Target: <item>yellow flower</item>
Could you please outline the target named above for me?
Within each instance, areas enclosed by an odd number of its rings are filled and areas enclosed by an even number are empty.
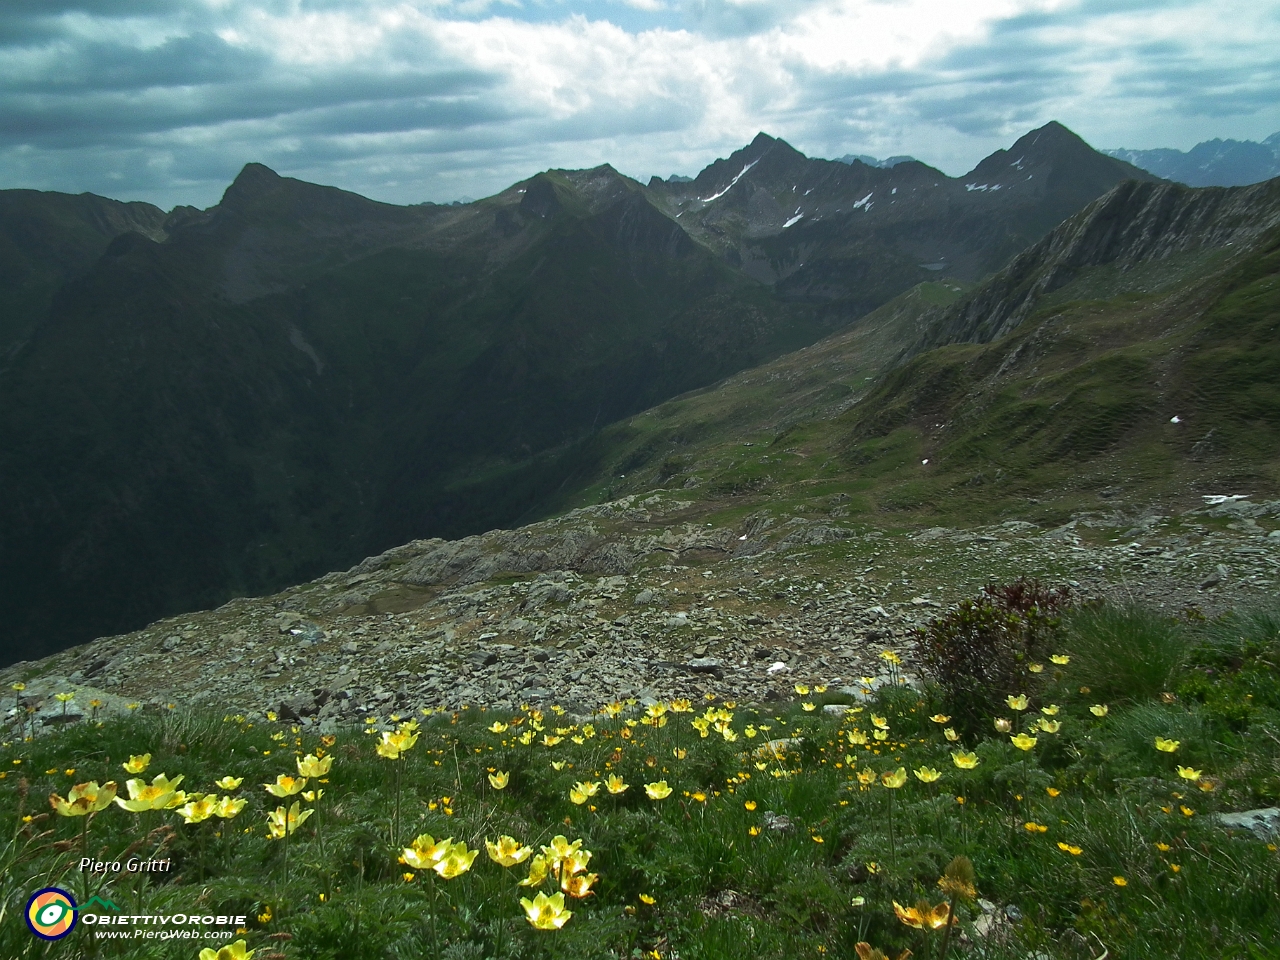
[[[487,728],[491,733],[498,734],[503,733],[509,729],[509,725],[500,721],[496,721]]]
[[[1011,742],[1020,750],[1028,751],[1034,747],[1037,743],[1038,739],[1025,733],[1020,733],[1015,736],[1010,737]]]
[[[199,960],[251,960],[256,951],[247,949],[247,941],[241,939],[220,948],[216,951],[211,948],[203,948],[199,955]]]
[[[981,762],[976,753],[960,751],[953,751],[951,755],[955,766],[961,769],[970,770],[975,768]]]
[[[675,747],[672,752],[674,757],[679,760],[684,760],[687,756],[687,749]]]
[[[1167,739],[1157,736],[1155,740],[1156,749],[1162,752],[1171,753],[1177,751],[1180,745],[1180,741]]]
[[[883,742],[888,740],[889,734],[888,730],[874,730],[873,735],[875,740]]]
[[[583,898],[591,894],[591,887],[598,878],[596,873],[566,872],[561,875],[560,885],[564,892],[575,898]]]
[[[801,705],[802,709],[807,712],[812,712],[816,707],[815,703],[809,702],[802,702]]]
[[[194,795],[190,796],[187,803],[175,810],[184,820],[188,824],[196,824],[208,819],[215,814],[217,805],[216,796],[211,795]]]
[[[156,776],[150,785],[139,779],[129,779],[126,783],[130,799],[126,800],[116,797],[115,802],[123,808],[132,812],[140,812],[151,810],[165,809],[179,794],[177,788],[184,778],[180,775],[171,781],[162,773]]]
[[[1011,721],[1005,718],[997,718],[994,722],[995,729],[1000,732],[1007,733],[1012,730],[1012,725]]]
[[[303,777],[299,778],[284,774],[277,776],[277,781],[273,784],[263,784],[264,788],[275,797],[282,798],[297,794],[306,786],[307,778]]]
[[[871,718],[872,722],[875,727],[882,730],[889,730],[889,724],[886,717],[878,716],[872,713]]]
[[[1057,846],[1061,850],[1075,856],[1082,854],[1082,849],[1080,847],[1062,842],[1058,842]]]
[[[954,728],[948,727],[944,729],[944,737],[950,742],[956,742],[961,738]]]
[[[951,920],[949,903],[944,901],[933,907],[922,899],[913,907],[904,907],[893,900],[893,906],[895,914],[902,923],[917,929],[937,930],[948,925]]]
[[[656,898],[644,893],[639,894],[639,900],[647,905],[652,905],[656,903]]]
[[[1052,721],[1040,718],[1037,725],[1042,732],[1049,734],[1056,734],[1061,728],[1061,721]]]
[[[866,745],[868,741],[866,734],[859,729],[854,729],[846,734],[847,738],[852,745]]]
[[[60,692],[55,695],[55,699],[63,703],[67,703],[74,700],[74,693],[66,692]]]
[[[903,662],[900,657],[894,651],[886,649],[882,651],[879,655],[880,658],[893,665],[899,665]]]
[[[258,921],[263,924],[269,923],[271,921],[273,914],[270,905],[264,907],[263,912],[257,915]]]
[[[1056,704],[1051,704],[1041,708],[1041,713],[1047,716],[1056,716],[1060,711],[1060,707]]]
[[[1028,698],[1024,695],[1010,695],[1006,697],[1006,704],[1013,710],[1020,711],[1027,709],[1028,705]]]
[[[813,688],[813,693],[820,695],[826,692],[829,687],[825,684],[815,684]],[[727,701],[726,702],[731,708],[734,704]]]
[[[532,901],[527,898],[521,898],[521,904],[526,914],[526,919],[535,929],[546,930],[557,930],[562,928],[572,916],[572,912],[565,909],[563,893],[557,893],[550,897],[540,891]]]
[[[421,834],[413,840],[411,846],[402,849],[400,860],[415,870],[429,869],[433,868],[434,864],[444,857],[453,843],[452,837],[437,842],[430,834]]]
[[[934,722],[941,725],[947,723],[951,719],[950,716],[941,714],[935,714],[930,719]]]
[[[1095,716],[1101,718],[1106,716],[1109,709],[1107,705],[1103,704],[1097,704],[1090,706],[1089,711]]]
[[[234,818],[241,812],[247,803],[247,799],[242,798],[238,799],[234,799],[228,796],[223,796],[217,803],[214,810],[215,815],[221,818],[226,819]]]
[[[1127,879],[1122,876],[1114,876],[1112,879],[1113,884],[1119,887],[1123,887],[1127,886]]]
[[[589,781],[591,782],[577,782],[570,790],[569,797],[574,804],[580,805],[585,803],[587,799],[596,795],[600,786],[599,782]]]
[[[925,783],[931,783],[936,781],[941,777],[941,773],[935,769],[923,766],[913,771],[917,779]]]
[[[243,781],[243,777],[238,778],[228,775],[215,782],[215,785],[224,790],[234,790],[238,788]]]
[[[328,775],[332,767],[334,757],[328,756],[321,758],[309,753],[304,757],[296,759],[296,766],[301,777],[308,778],[318,778]]]
[[[532,848],[528,846],[522,846],[514,838],[505,835],[500,837],[496,843],[486,839],[485,843],[488,854],[491,860],[506,868],[522,863],[532,854]]]
[[[1027,666],[1030,673],[1037,674],[1042,673],[1044,669],[1043,665],[1038,663],[1032,663]]]
[[[1179,810],[1185,817],[1189,817],[1194,815],[1195,811],[1185,805],[1180,805]]]
[[[147,768],[151,760],[151,754],[147,753],[142,755],[131,755],[128,761],[122,764],[123,769],[128,773],[133,774],[142,774]]]
[[[802,683],[796,683],[793,688],[796,694],[800,696],[807,696],[810,692],[810,688],[806,685]]]
[[[285,806],[280,806],[274,811],[268,812],[268,835],[270,839],[282,839],[288,834],[294,833],[311,815],[314,811],[309,809],[300,813],[300,802],[295,800],[286,812]]]
[[[539,853],[530,862],[530,870],[527,878],[519,881],[519,885],[534,887],[541,885],[548,878],[550,866],[546,857]]]
[[[323,797],[324,793],[323,789],[315,789],[303,791],[301,795],[305,800],[312,803],[316,802]]]
[[[103,810],[116,798],[117,784],[113,781],[100,785],[96,782],[90,782],[74,785],[69,791],[66,800],[56,793],[51,794],[49,800],[52,807],[58,815],[68,817],[83,816]]]
[[[864,786],[868,786],[875,783],[877,778],[875,771],[870,768],[865,768],[856,775],[860,783]]]
[[[394,731],[382,731],[379,742],[376,746],[376,751],[379,756],[391,760],[398,760],[417,743],[419,734],[406,723]]]
[[[748,812],[752,812],[757,809],[757,805],[756,801],[752,800],[748,800],[744,802],[744,807]]]
[[[1162,842],[1157,842],[1155,845],[1160,852],[1167,852],[1171,849],[1170,845],[1166,844]]]
[[[621,776],[615,774],[611,774],[606,778],[605,785],[608,791],[612,795],[619,795],[629,789],[629,785],[625,783]]]
[[[506,788],[509,782],[509,771],[498,771],[488,774],[488,780],[492,788],[496,790],[501,790]]]
[[[480,850],[469,850],[464,842],[450,845],[444,856],[433,863],[432,868],[439,876],[446,880],[455,878],[469,870]]]
[[[659,800],[664,799],[671,794],[672,789],[664,779],[654,783],[645,783],[644,788],[648,797],[653,800]]]
[[[1050,655],[1050,661],[1057,665],[1065,665],[1070,662],[1070,657],[1066,655]]]
[[[19,693],[23,692],[26,688],[25,683],[18,681],[10,684],[12,690]]]
[[[551,761],[551,767],[558,772],[564,769],[567,761]]]
[[[753,836],[758,836],[761,832],[760,827],[754,825],[748,828],[749,835]]]
[[[1032,833],[1043,833],[1047,832],[1048,827],[1033,821],[1024,822],[1024,829]]]
[[[899,788],[905,784],[907,780],[907,773],[905,767],[901,767],[896,771],[891,772],[887,771],[881,774],[880,779],[884,787],[891,789],[895,789]]]
[[[1057,788],[1050,786],[1045,788],[1046,792],[1050,798],[1055,798],[1060,795],[1061,791]]]

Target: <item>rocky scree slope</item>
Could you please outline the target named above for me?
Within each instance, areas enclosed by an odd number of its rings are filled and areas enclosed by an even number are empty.
[[[53,694],[70,689],[77,696],[68,716],[125,710],[131,702],[158,709],[172,702],[240,713],[274,709],[287,719],[324,725],[432,706],[481,705],[506,709],[523,702],[554,702],[586,712],[609,698],[720,695],[757,703],[790,696],[795,682],[830,684],[829,699],[853,702],[866,686],[888,682],[881,650],[897,650],[914,676],[913,629],[984,584],[1028,574],[1071,584],[1080,596],[1144,602],[1173,614],[1190,605],[1209,615],[1273,597],[1280,569],[1280,501],[1228,500],[1170,515],[1126,507],[1079,515],[1053,529],[1018,520],[971,529],[877,530],[834,513],[823,521],[764,510],[731,523],[676,495],[654,494],[591,507],[516,531],[411,543],[271,597],[238,600],[0,671],[0,684],[22,679],[37,728],[65,722]]]

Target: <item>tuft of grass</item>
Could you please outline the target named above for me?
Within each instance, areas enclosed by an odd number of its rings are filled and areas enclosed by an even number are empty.
[[[1100,700],[1136,702],[1154,698],[1169,690],[1187,649],[1188,638],[1185,626],[1174,620],[1138,606],[1099,604],[1079,609],[1068,616],[1063,641],[1072,658],[1073,675]]]

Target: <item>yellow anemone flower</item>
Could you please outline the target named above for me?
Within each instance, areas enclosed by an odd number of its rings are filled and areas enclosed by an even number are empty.
[[[224,790],[234,790],[238,788],[243,781],[243,777],[237,778],[229,775],[215,781],[215,785]]]
[[[671,701],[668,708],[673,712],[680,713],[692,711],[692,704],[689,699],[678,698]]]
[[[1050,655],[1050,661],[1057,665],[1065,665],[1070,662],[1070,657],[1066,655]]]
[[[147,753],[142,755],[131,755],[127,762],[122,763],[122,767],[127,773],[134,774],[142,774],[147,768],[151,760],[151,754]]]
[[[1199,781],[1202,776],[1202,771],[1179,765],[1177,769],[1178,774],[1181,778],[1194,781]]]
[[[256,951],[247,949],[247,941],[241,939],[215,950],[211,948],[203,948],[199,955],[199,960],[251,960]]]
[[[1032,833],[1047,833],[1048,827],[1033,821],[1024,822],[1024,829]]]
[[[196,824],[208,819],[214,815],[217,807],[217,800],[215,796],[211,795],[190,795],[186,804],[177,808],[176,812],[183,817],[185,824]]]
[[[866,745],[868,741],[866,734],[859,729],[855,728],[854,730],[850,731],[846,734],[847,738],[852,745]]]
[[[928,767],[923,766],[913,771],[916,778],[925,783],[931,783],[936,781],[942,776],[938,770]]]
[[[614,774],[610,774],[606,779],[605,784],[608,791],[611,795],[618,795],[629,789],[629,785],[625,783],[621,776]]]
[[[558,772],[563,770],[565,766],[567,761],[560,760],[562,761],[551,761],[550,766]]]
[[[488,774],[488,780],[492,788],[496,790],[501,790],[506,788],[509,783],[509,771],[498,771]]]
[[[562,875],[560,883],[562,891],[575,898],[583,898],[591,894],[591,887],[598,878],[596,873],[579,873],[571,875],[567,873]]]
[[[1156,749],[1162,752],[1171,753],[1176,752],[1180,745],[1180,741],[1168,739],[1156,736],[1155,741]]]
[[[878,716],[872,713],[871,719],[874,726],[882,730],[889,730],[889,724],[886,717]]]
[[[451,844],[444,856],[433,863],[431,868],[443,879],[453,879],[469,870],[480,850],[470,850],[464,842]]]
[[[955,766],[961,769],[970,770],[975,768],[981,762],[976,753],[961,751],[953,751],[951,755]]]
[[[1030,673],[1037,674],[1042,673],[1044,669],[1043,665],[1039,663],[1032,663],[1027,666]]]
[[[1103,704],[1097,704],[1090,706],[1089,711],[1095,716],[1101,718],[1106,716],[1109,709],[1107,705]]]
[[[893,665],[899,665],[903,662],[898,654],[891,650],[887,649],[882,651],[879,655],[880,658]]]
[[[1012,725],[1011,721],[1005,718],[996,718],[993,723],[998,732],[1007,733],[1012,730]]]
[[[934,722],[941,725],[947,723],[951,718],[950,716],[941,714],[935,714],[930,719]]]
[[[529,876],[519,882],[520,886],[536,887],[546,881],[550,871],[550,866],[546,857],[540,854],[533,857],[530,863]]]
[[[217,803],[214,810],[215,815],[224,819],[231,819],[238,815],[243,809],[247,803],[247,799],[242,798],[236,799],[229,796],[223,796]]]
[[[406,723],[394,731],[383,731],[380,736],[380,740],[375,749],[379,756],[391,760],[398,760],[417,743],[419,734]]]
[[[304,757],[295,759],[299,775],[305,778],[318,778],[328,775],[332,767],[334,757],[328,756],[321,758],[309,753]]]
[[[487,852],[491,860],[506,868],[522,863],[532,854],[532,847],[520,845],[518,841],[511,837],[504,835],[499,838],[497,842],[485,840]]]
[[[498,734],[503,733],[509,729],[509,725],[500,721],[496,721],[487,728],[491,733]]]
[[[300,801],[295,801],[287,810],[284,806],[279,806],[276,810],[268,813],[268,838],[273,839],[281,839],[297,830],[314,811],[309,809],[300,813]]]
[[[64,799],[56,793],[51,794],[49,800],[51,806],[58,815],[68,817],[83,816],[103,810],[116,798],[117,784],[113,781],[100,785],[95,781],[75,785],[68,791],[68,797]]]
[[[907,780],[907,773],[905,767],[901,767],[896,771],[887,771],[881,774],[881,782],[886,788],[895,789],[899,788],[905,784]]]
[[[571,858],[580,851],[583,841],[579,839],[570,843],[564,835],[556,835],[549,845],[542,846],[541,853],[551,867],[558,870],[563,863]]]
[[[178,793],[177,788],[184,778],[181,774],[171,781],[161,772],[155,777],[150,785],[139,779],[127,780],[126,785],[130,799],[126,800],[116,797],[115,802],[124,809],[135,812],[164,809],[174,800]]]
[[[1038,722],[1038,726],[1041,731],[1048,734],[1056,734],[1061,728],[1061,721],[1052,721],[1041,718]]]
[[[892,960],[889,956],[879,949],[871,946],[868,942],[861,941],[854,945],[858,960]],[[908,960],[913,955],[909,949],[904,949],[895,960]],[[855,905],[860,906],[856,901],[864,899],[855,897]]]
[[[1029,735],[1025,733],[1020,733],[1015,736],[1011,736],[1010,739],[1014,746],[1023,751],[1028,751],[1034,747],[1038,742],[1038,738]]]
[[[73,701],[75,696],[74,693],[66,692],[61,692],[56,694],[55,695],[55,699],[63,703],[67,703]]]
[[[954,728],[948,727],[944,729],[944,735],[948,742],[957,742],[960,738],[960,736]]]
[[[653,800],[663,800],[671,794],[672,789],[664,779],[654,783],[645,783],[644,788],[648,797]]]
[[[1029,701],[1026,695],[1010,695],[1006,697],[1006,703],[1012,710],[1021,711],[1027,709]]]
[[[801,705],[802,709],[807,712],[811,712],[816,709],[816,705],[811,702],[802,702]]]
[[[1061,850],[1075,856],[1082,854],[1082,848],[1074,845],[1062,842],[1058,842],[1057,846]]]
[[[877,776],[876,772],[870,768],[865,768],[858,772],[857,776],[859,783],[865,786],[868,786],[876,782]]]
[[[893,900],[893,906],[895,914],[902,923],[917,929],[936,930],[946,926],[951,921],[950,906],[948,902],[944,901],[935,906],[931,906],[927,901],[921,900],[913,907],[905,907]]]
[[[1059,705],[1055,704],[1051,704],[1041,708],[1041,713],[1047,716],[1056,716],[1060,711]]]
[[[305,788],[307,781],[306,777],[295,777],[284,774],[277,776],[277,781],[273,784],[264,784],[264,789],[275,797],[280,798],[295,795]]]
[[[805,696],[810,693],[810,689],[806,684],[800,683],[796,683],[793,688],[796,694],[800,696]]]
[[[888,730],[878,730],[873,731],[873,736],[875,740],[883,742],[888,740],[889,734]]]
[[[520,902],[526,914],[526,919],[535,929],[546,930],[557,930],[562,928],[572,916],[572,912],[565,908],[564,894],[559,892],[548,898],[542,891],[532,900],[522,897]]]
[[[435,863],[444,857],[453,843],[452,837],[437,842],[430,834],[422,834],[414,839],[410,847],[403,848],[400,859],[408,866],[416,870],[429,869],[433,868]]]

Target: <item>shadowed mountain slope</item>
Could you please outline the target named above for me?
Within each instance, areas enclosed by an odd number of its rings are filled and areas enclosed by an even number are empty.
[[[25,247],[44,277],[7,317],[16,338],[0,381],[0,597],[11,614],[2,659],[35,656],[82,638],[130,628],[163,615],[293,583],[416,537],[456,536],[545,516],[597,482],[615,449],[605,426],[819,340],[914,287],[917,292],[851,334],[852,363],[827,346],[814,354],[853,376],[872,376],[923,333],[917,322],[1086,202],[1138,171],[1096,153],[1066,129],[1052,123],[955,181],[915,161],[883,168],[810,159],[766,136],[687,183],[636,184],[611,168],[548,171],[474,204],[400,207],[283,177],[258,164],[247,165],[215,208],[173,210],[56,195],[0,194],[11,208],[39,207],[11,221],[49,238]],[[786,399],[789,421],[850,393],[800,390]],[[729,419],[771,416],[767,391]]]

